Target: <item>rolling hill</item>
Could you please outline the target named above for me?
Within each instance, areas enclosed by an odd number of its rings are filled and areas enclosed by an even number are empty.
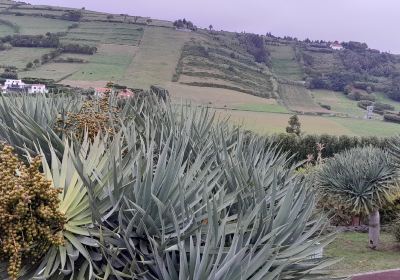
[[[365,111],[357,106],[357,102],[348,98],[356,94],[362,98],[374,98],[378,102],[394,105],[393,113],[399,111],[400,106],[394,92],[397,73],[400,73],[400,60],[398,56],[381,53],[350,41],[342,51],[334,51],[329,46],[329,42],[300,41],[290,37],[281,38],[268,34],[261,36],[253,34],[199,29],[192,30],[175,28],[173,22],[123,14],[111,14],[81,9],[35,5],[5,0],[0,0],[0,72],[2,77],[15,73],[21,78],[30,78],[84,88],[103,87],[109,82],[133,88],[147,88],[152,85],[158,85],[168,89],[175,102],[192,102],[217,108],[220,115],[230,115],[232,120],[260,132],[283,132],[288,118],[295,113],[305,115],[300,117],[305,132],[362,135],[394,135],[400,126],[382,121],[383,117],[375,113],[374,120],[364,120]],[[348,95],[343,94],[345,86]]]

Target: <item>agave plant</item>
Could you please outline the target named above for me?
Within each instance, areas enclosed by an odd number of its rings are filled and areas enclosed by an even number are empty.
[[[388,153],[382,149],[370,147],[356,148],[344,152],[327,161],[318,174],[318,186],[323,193],[333,198],[357,215],[364,214],[369,215],[369,247],[376,248],[379,242],[380,222],[379,213],[379,209],[391,201],[391,195],[398,190],[397,177],[397,171],[392,163],[392,159]]]
[[[155,124],[143,131],[140,126],[129,126],[127,141],[137,155],[132,163],[131,181],[126,189],[121,209],[115,216],[113,225],[122,237],[119,241],[120,250],[112,255],[110,265],[117,262],[120,273],[132,272],[132,278],[153,279],[312,279],[324,277],[319,270],[332,263],[329,259],[309,259],[314,253],[332,240],[332,236],[319,236],[326,221],[321,217],[313,217],[314,196],[304,181],[295,176],[286,155],[282,155],[264,139],[244,134],[234,129],[228,129],[223,123],[217,126],[207,125],[214,115],[204,112],[203,118],[196,118],[203,115],[187,107],[178,109],[178,119],[171,108],[165,107],[156,114],[142,114],[142,123]]]
[[[21,152],[27,149],[32,154],[36,152],[37,147],[47,148],[49,141],[55,150],[59,155],[63,155],[64,143],[62,135],[56,133],[53,128],[58,118],[63,118],[67,112],[78,112],[82,102],[82,98],[77,97],[69,97],[62,95],[51,95],[50,97],[40,94],[33,96],[23,95],[10,97],[2,96],[0,100],[0,138],[12,145]],[[45,150],[47,156],[50,150]]]
[[[224,120],[218,121],[212,112],[186,105],[176,106],[150,96],[136,101],[129,101],[121,111],[120,131],[111,138],[100,134],[93,141],[86,137],[82,143],[76,143],[63,134],[62,149],[58,149],[47,135],[48,127],[31,123],[24,128],[24,122],[3,124],[13,133],[26,129],[26,136],[34,125],[41,129],[32,134],[29,142],[18,135],[18,147],[32,147],[25,150],[29,159],[32,149],[43,156],[43,171],[54,187],[60,189],[60,209],[67,219],[63,232],[65,244],[52,247],[38,264],[24,266],[20,279],[193,279],[325,279],[322,269],[333,262],[323,258],[312,258],[315,252],[330,242],[333,236],[324,236],[321,232],[326,222],[324,217],[313,215],[314,195],[307,182],[295,175],[290,160],[265,139],[228,126]],[[1,262],[0,275],[6,280],[4,266]]]

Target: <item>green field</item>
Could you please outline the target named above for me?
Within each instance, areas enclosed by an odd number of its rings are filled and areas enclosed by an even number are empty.
[[[162,85],[170,81],[173,75],[180,56],[180,52],[185,42],[191,38],[191,33],[179,32],[172,29],[168,29],[159,27],[146,27],[141,43],[140,48],[134,59],[126,69],[126,71],[119,81],[121,83],[131,86],[147,88],[151,85],[155,84]]]
[[[62,39],[64,43],[65,42],[90,44],[94,45],[101,44],[116,44],[138,46],[143,34],[143,27],[136,25],[120,23],[105,23],[85,22],[81,22],[78,28],[71,29],[68,33],[67,36]]]
[[[400,126],[397,124],[385,122],[377,120],[369,120],[349,118],[331,117],[299,115],[299,119],[301,123],[301,131],[307,134],[321,134],[342,135],[365,136],[380,136],[382,137],[398,135],[400,131]],[[284,133],[289,119],[292,114],[248,111],[216,110],[224,116],[229,116],[232,123],[238,125],[242,125],[247,129],[252,130],[261,134],[278,133]]]
[[[352,100],[346,97],[343,93],[326,90],[312,90],[312,95],[317,103],[325,104],[331,106],[331,111],[337,113],[357,118],[361,118],[365,116],[365,110],[357,106],[357,101]]]
[[[14,48],[4,51],[0,51],[0,64],[3,65],[12,65],[18,68],[25,68],[26,64],[36,59],[40,59],[43,54],[49,53],[49,52],[54,49],[46,48],[24,48],[14,47]]]
[[[48,32],[56,33],[57,32],[62,32],[67,31],[68,26],[72,23],[69,21],[61,20],[45,18],[41,17],[23,16],[1,15],[1,18],[10,22],[20,27],[19,33],[22,35],[42,35]]]
[[[240,110],[243,111],[261,112],[280,113],[284,113],[288,114],[289,112],[287,108],[279,104],[252,104],[248,103],[250,104],[246,104],[235,106],[234,105],[234,109]]]
[[[0,35],[1,37],[14,34],[14,29],[11,27],[0,23]]]
[[[319,113],[331,113],[317,104],[316,104],[313,99],[310,91],[303,86],[298,85],[298,86],[294,85],[282,84],[279,87],[279,93],[280,97],[285,105],[291,110],[296,112]]]
[[[89,58],[89,63],[85,64],[81,64],[79,71],[67,79],[73,80],[86,81],[116,81],[121,79],[124,75],[127,69],[132,62],[134,53],[135,51],[135,47],[129,46],[125,46],[108,44],[104,44],[99,47],[99,51],[95,54]]]

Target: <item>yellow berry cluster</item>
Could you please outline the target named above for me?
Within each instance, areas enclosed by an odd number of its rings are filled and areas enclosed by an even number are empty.
[[[41,162],[40,157],[36,157],[28,166],[14,154],[11,146],[5,145],[0,150],[0,260],[8,262],[8,274],[11,279],[16,280],[22,265],[26,262],[34,262],[41,258],[48,250],[53,245],[62,245],[64,241],[62,233],[66,220],[64,215],[59,210],[59,206],[60,202],[59,198],[60,190],[53,187],[51,181],[47,180],[44,175],[40,172]]]
[[[66,119],[58,119],[55,127],[56,131],[61,131],[70,134],[72,134],[79,139],[82,139],[86,129],[88,132],[88,137],[93,140],[99,132],[107,133],[112,136],[114,132],[111,124],[110,119],[116,120],[118,117],[118,113],[120,110],[116,107],[110,106],[108,98],[107,96],[99,100],[86,100],[79,113],[67,113]],[[114,124],[118,124],[117,120]]]

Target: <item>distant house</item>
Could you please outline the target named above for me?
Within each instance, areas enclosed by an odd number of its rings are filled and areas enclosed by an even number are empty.
[[[22,80],[6,79],[5,83],[4,84],[3,89],[23,89],[27,86],[26,85]]]
[[[337,41],[335,42],[331,44],[330,43],[330,48],[334,50],[341,50],[343,49],[343,45],[339,43]]]
[[[117,98],[123,98],[121,99],[127,98],[131,98],[135,97],[135,93],[132,90],[128,89],[124,89],[122,90],[117,94]]]
[[[28,93],[32,94],[39,93],[46,93],[48,92],[45,85],[41,84],[31,84],[33,85],[28,85]]]
[[[111,92],[111,89],[109,88],[95,88],[94,96],[101,98],[105,97],[107,95]]]

